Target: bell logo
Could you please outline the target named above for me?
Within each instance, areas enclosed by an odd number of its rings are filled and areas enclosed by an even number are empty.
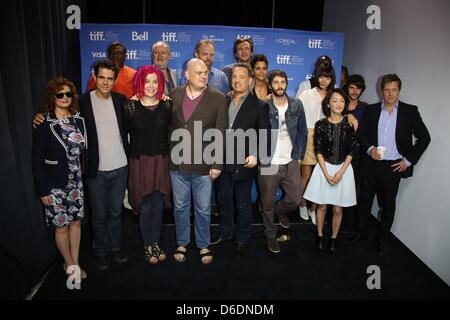
[[[134,31],[133,33],[132,31],[132,41],[148,41],[148,32],[144,32],[141,34],[137,33],[139,32]]]
[[[90,41],[105,41],[104,32],[102,31],[90,31],[89,34]]]
[[[289,55],[283,55],[277,54],[276,60],[277,62],[277,64],[282,64],[287,65],[291,64],[291,56]]]
[[[177,42],[177,33],[175,32],[163,32],[162,35],[162,40],[166,42]]]
[[[318,39],[309,39],[308,42],[308,47],[311,48],[319,49],[322,48],[322,40]]]

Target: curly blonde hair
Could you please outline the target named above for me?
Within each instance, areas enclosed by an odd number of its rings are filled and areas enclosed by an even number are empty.
[[[55,103],[56,99],[55,95],[58,91],[62,90],[63,86],[69,87],[72,93],[72,101],[70,107],[69,105],[69,110],[71,114],[75,114],[79,111],[78,96],[76,88],[74,84],[69,80],[65,78],[60,76],[50,80],[45,85],[42,96],[42,112],[45,113],[54,112],[55,108]]]

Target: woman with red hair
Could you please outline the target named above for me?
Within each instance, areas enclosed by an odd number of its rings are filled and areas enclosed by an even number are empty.
[[[83,279],[87,276],[85,271],[79,268],[79,252],[81,233],[81,221],[84,217],[84,199],[81,162],[80,158],[87,146],[86,130],[83,118],[79,116],[78,96],[74,84],[61,76],[48,81],[45,86],[42,97],[42,111],[46,116],[43,124],[38,126],[33,132],[33,142],[32,161],[35,189],[37,194],[44,206],[47,225],[55,227],[55,240],[57,248],[64,260],[64,269],[69,277],[75,272]]]
[[[139,214],[139,224],[144,246],[144,257],[146,262],[150,264],[156,264],[167,259],[166,255],[159,245],[160,234],[164,204],[164,197],[170,196],[170,183],[168,162],[169,144],[169,129],[172,105],[171,100],[161,101],[164,91],[164,76],[158,67],[146,65],[138,69],[133,79],[133,86],[135,95],[138,100],[126,102],[127,123],[130,136],[129,171],[129,198],[135,214]]]

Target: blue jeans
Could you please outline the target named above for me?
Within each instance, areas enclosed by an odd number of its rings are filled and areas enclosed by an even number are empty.
[[[139,220],[139,224],[144,246],[148,246],[159,242],[160,236],[163,213],[164,202],[163,198],[163,194],[158,191],[156,191],[143,197],[142,202],[140,207]]]
[[[123,200],[125,192],[128,174],[128,166],[109,171],[98,171],[96,178],[88,178],[87,182],[89,190],[89,199],[92,210],[93,247],[95,256],[105,256],[110,252],[119,251],[122,234],[122,211]]]
[[[217,196],[217,200],[219,208],[219,218],[220,216],[219,233],[220,237],[224,240],[232,239],[233,235],[235,208],[237,209],[237,220],[236,241],[242,244],[246,244],[249,242],[251,235],[252,215],[251,190],[253,179],[234,180],[230,173],[222,171],[216,182]]]
[[[210,242],[211,198],[211,187],[212,181],[208,175],[185,174],[179,171],[170,171],[172,185],[174,208],[174,214],[176,234],[177,244],[180,246],[187,246],[190,241],[190,218],[191,196],[191,189],[192,191],[194,206],[194,226],[196,246],[201,249],[208,247]]]

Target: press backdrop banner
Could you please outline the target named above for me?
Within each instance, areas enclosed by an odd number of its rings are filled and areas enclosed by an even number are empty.
[[[167,42],[171,49],[171,59],[168,67],[176,69],[179,76],[183,71],[186,61],[193,57],[195,44],[201,39],[211,39],[215,44],[215,60],[213,65],[219,69],[228,64],[236,62],[232,51],[234,40],[238,37],[252,37],[254,44],[254,53],[265,54],[269,61],[269,70],[276,69],[283,69],[288,74],[288,95],[295,95],[299,84],[303,80],[311,76],[316,58],[321,55],[327,55],[332,58],[338,80],[339,78],[343,55],[344,35],[340,33],[330,33],[302,31],[282,29],[195,25],[126,24],[81,24],[80,41],[83,92],[87,91],[87,83],[91,75],[92,66],[95,61],[107,58],[106,48],[111,42],[118,41],[125,45],[127,49],[127,59],[125,64],[135,69],[146,64],[151,64],[151,47],[154,42],[162,40]]]

